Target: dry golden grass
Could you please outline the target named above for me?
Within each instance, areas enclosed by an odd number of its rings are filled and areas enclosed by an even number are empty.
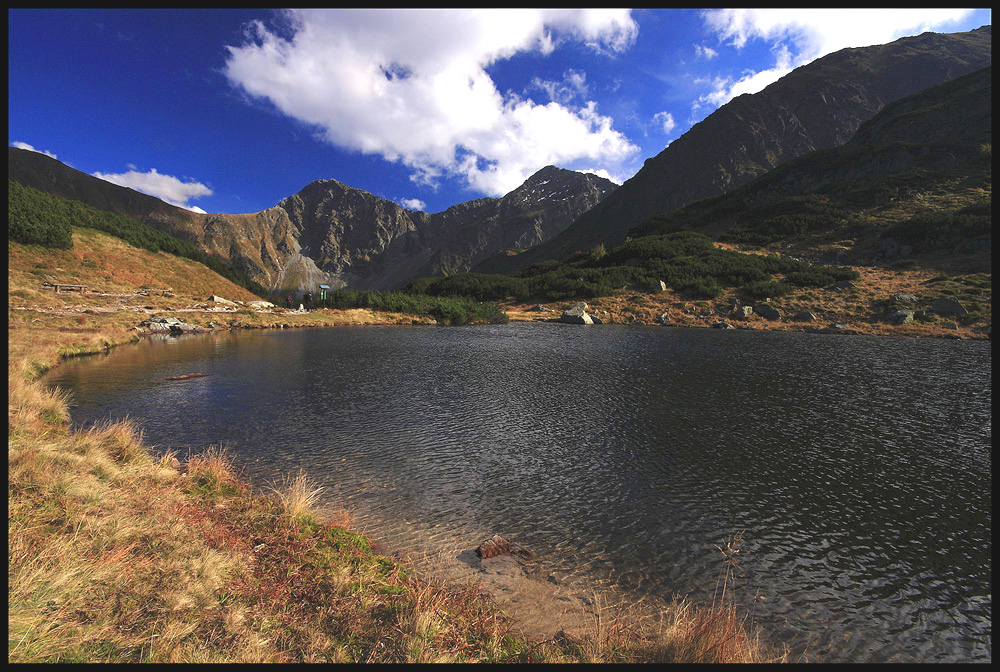
[[[724,320],[739,328],[778,331],[806,331],[826,328],[835,323],[845,324],[852,333],[887,336],[988,339],[991,328],[991,304],[989,300],[977,301],[979,312],[961,319],[945,316],[932,317],[906,325],[891,325],[886,320],[886,300],[895,294],[938,295],[941,284],[934,281],[943,275],[939,272],[925,269],[905,270],[864,267],[855,267],[861,276],[851,291],[838,291],[828,288],[798,288],[788,295],[770,302],[785,315],[781,320],[771,321],[756,315],[740,320],[727,317],[729,299],[739,297],[736,289],[728,288],[718,298],[711,300],[688,300],[672,290],[651,294],[624,289],[614,295],[587,300],[591,312],[608,323],[627,324],[633,323],[658,325],[665,313],[672,326],[706,328]],[[540,321],[557,318],[563,310],[574,304],[575,300],[545,304],[556,312],[537,312],[530,309],[536,304],[513,304],[503,307],[511,321]],[[790,318],[800,311],[813,313],[817,318],[816,322],[797,321]],[[991,288],[974,292],[991,296]],[[952,288],[960,286],[961,276],[957,276]],[[963,301],[975,300],[973,296],[964,296]],[[991,275],[983,274],[988,281]]]
[[[316,505],[324,488],[313,485],[311,479],[301,470],[294,476],[286,475],[277,483],[268,488],[288,516],[292,518],[314,515],[316,511]]]

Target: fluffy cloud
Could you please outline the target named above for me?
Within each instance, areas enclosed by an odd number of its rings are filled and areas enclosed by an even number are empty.
[[[419,199],[413,198],[403,198],[399,200],[399,204],[403,207],[411,210],[424,211],[427,207],[425,202]]]
[[[657,112],[653,118],[655,123],[661,127],[664,133],[668,135],[673,131],[676,126],[675,120],[672,114],[668,112]]]
[[[194,198],[213,195],[213,191],[205,185],[195,181],[183,181],[175,176],[160,174],[154,169],[144,173],[133,169],[125,173],[119,173],[115,174],[98,172],[92,173],[94,177],[153,196],[173,205],[201,213],[206,211],[195,206],[188,205],[188,201]]]
[[[616,163],[638,151],[590,101],[572,107],[570,100],[586,90],[584,74],[569,72],[562,83],[535,83],[550,92],[550,103],[542,105],[512,93],[501,94],[487,72],[488,65],[522,52],[550,53],[568,41],[580,42],[599,52],[618,53],[634,42],[638,29],[627,10],[504,10],[335,10],[308,10],[287,12],[288,29],[277,34],[258,21],[249,25],[243,45],[229,47],[225,71],[231,82],[253,98],[267,100],[285,114],[317,129],[321,138],[335,146],[398,161],[409,168],[414,182],[433,185],[444,176],[461,176],[472,189],[497,197],[508,192],[544,165],[579,162]]]
[[[762,40],[770,43],[775,62],[771,68],[749,73],[738,79],[724,77],[713,79],[712,91],[700,97],[693,107],[694,117],[699,118],[739,95],[746,93],[756,93],[797,67],[844,48],[869,46],[891,42],[905,35],[918,34],[929,30],[946,31],[973,11],[964,9],[866,9],[822,8],[818,9],[752,9],[710,10],[702,13],[706,26],[716,34],[720,44],[740,50],[752,40]]]
[[[39,150],[35,149],[32,145],[25,143],[16,141],[11,143],[11,146],[18,148],[43,154],[55,159],[57,158],[55,154],[48,151]]]

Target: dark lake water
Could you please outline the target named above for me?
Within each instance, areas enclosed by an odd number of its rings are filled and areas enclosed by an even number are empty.
[[[678,594],[710,601],[720,569],[718,546],[745,529],[738,593],[747,602],[756,594],[755,618],[768,636],[815,661],[991,662],[991,343],[984,342],[642,327],[511,324],[472,328],[366,327],[280,332],[257,331],[153,340],[57,367],[48,380],[73,391],[75,423],[130,417],[142,426],[146,442],[160,448],[224,445],[258,485],[303,468],[374,535],[468,549],[497,532],[532,548],[547,571],[565,582],[589,582],[655,603]],[[207,377],[169,383],[163,378],[197,372]]]

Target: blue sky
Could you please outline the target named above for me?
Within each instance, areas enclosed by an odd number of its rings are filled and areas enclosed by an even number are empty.
[[[476,197],[504,195],[545,165],[598,173],[621,184],[685,131],[736,95],[756,92],[792,69],[838,49],[884,43],[926,31],[959,32],[991,23],[990,9],[558,10],[145,10],[9,9],[8,144],[44,152],[79,170],[192,209],[228,213],[256,212],[272,206],[317,179],[335,179],[414,209],[435,212]]]

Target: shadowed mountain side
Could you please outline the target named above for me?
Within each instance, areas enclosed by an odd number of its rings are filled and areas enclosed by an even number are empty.
[[[849,249],[828,249],[834,256],[821,260],[861,264],[881,263],[898,260],[906,245],[924,256],[938,254],[940,263],[969,270],[989,271],[990,237],[988,219],[991,197],[991,66],[893,102],[859,128],[854,137],[844,145],[802,156],[729,193],[648,218],[630,230],[632,238],[692,229],[723,241],[762,246],[780,242],[782,251],[820,251],[822,242],[850,239]],[[969,256],[985,249],[986,255]]]
[[[963,33],[947,34],[928,33],[877,46],[841,50],[797,69],[756,94],[739,96],[709,115],[655,157],[648,159],[641,170],[611,195],[550,241],[518,255],[496,256],[474,270],[509,273],[546,259],[563,259],[602,243],[609,248],[622,242],[630,228],[653,215],[667,212],[698,200],[724,194],[797,157],[821,149],[839,146],[849,140],[861,125],[890,102],[934,85],[991,65],[991,26]]]

